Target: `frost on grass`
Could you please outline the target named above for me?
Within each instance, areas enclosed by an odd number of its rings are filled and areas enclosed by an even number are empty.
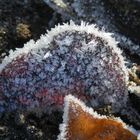
[[[63,122],[60,126],[60,133],[58,136],[58,140],[77,140],[75,139],[84,140],[97,140],[102,139],[111,140],[115,139],[116,140],[137,140],[138,132],[133,128],[128,126],[124,123],[118,118],[110,118],[106,116],[102,116],[96,113],[93,109],[88,107],[82,102],[73,96],[71,95],[69,95],[65,97],[64,103],[64,107]]]

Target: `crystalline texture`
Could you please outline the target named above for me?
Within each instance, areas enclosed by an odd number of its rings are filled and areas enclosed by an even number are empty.
[[[0,102],[5,102],[1,105],[2,111],[5,110],[11,111],[16,109],[21,110],[33,110],[37,109],[50,112],[53,110],[60,108],[62,109],[63,101],[64,96],[68,94],[73,94],[78,97],[89,103],[94,107],[98,107],[104,105],[110,104],[113,108],[114,112],[117,112],[121,110],[123,106],[125,106],[128,99],[128,94],[126,84],[128,79],[127,72],[121,52],[117,47],[115,40],[111,36],[111,34],[100,30],[93,25],[86,25],[83,21],[80,25],[76,25],[72,22],[69,24],[59,25],[40,38],[37,42],[31,41],[26,44],[22,49],[18,49],[13,52],[11,51],[9,56],[5,58],[0,66]]]

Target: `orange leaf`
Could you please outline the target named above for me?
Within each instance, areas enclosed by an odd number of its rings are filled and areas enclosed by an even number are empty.
[[[69,95],[65,97],[65,105],[63,119],[63,124],[60,125],[60,130],[61,132],[59,136],[58,135],[58,140],[137,140],[137,138],[138,132],[132,128],[131,128],[123,123],[120,119],[116,118],[108,118],[105,116],[101,116],[95,112],[90,108],[85,106],[85,104],[74,97],[70,95]]]

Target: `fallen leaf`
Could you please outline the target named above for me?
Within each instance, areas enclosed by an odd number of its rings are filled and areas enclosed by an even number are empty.
[[[93,109],[88,107],[82,102],[73,96],[69,95],[65,97],[64,111],[63,120],[63,124],[60,125],[60,130],[61,132],[59,136],[58,135],[58,140],[137,140],[137,137],[138,133],[135,129],[128,126],[124,123],[118,118],[110,118],[106,116],[102,116],[96,113]]]

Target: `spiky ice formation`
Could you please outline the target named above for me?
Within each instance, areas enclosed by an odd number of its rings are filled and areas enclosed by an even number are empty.
[[[133,41],[130,37],[126,37],[124,34],[124,32],[131,35],[132,36],[134,36],[130,34],[135,34],[135,36],[137,32],[133,31],[136,29],[137,25],[139,26],[139,10],[135,7],[139,7],[140,2],[137,1],[137,3],[135,2],[136,0],[127,1],[129,0],[119,2],[124,4],[118,7],[114,11],[114,13],[109,10],[105,4],[106,3],[108,4],[111,0],[110,1],[106,0],[80,0],[44,0],[44,2],[45,2],[56,11],[61,14],[64,19],[71,19],[79,23],[79,21],[83,20],[87,22],[94,23],[95,23],[100,27],[104,26],[105,30],[109,32],[113,32],[114,34],[115,39],[119,42],[119,46],[125,50],[127,49],[132,54],[138,54],[136,55],[140,56],[140,43],[138,38],[137,41],[138,39],[137,43]],[[112,5],[110,4],[111,9],[117,5],[114,4],[119,3],[118,1],[112,1]],[[129,25],[134,21],[135,20],[131,28],[131,33],[128,33]],[[116,23],[116,22],[119,17],[122,22],[122,24],[120,24],[120,20],[117,28]],[[119,9],[119,8],[124,7],[125,3],[127,5],[125,8],[121,9]],[[117,18],[113,16],[119,13],[121,14],[117,16]],[[127,30],[125,27],[127,26],[124,24],[128,24],[128,25]],[[123,33],[122,30],[119,30],[120,26],[123,30]],[[126,7],[131,7],[129,8],[131,9],[127,8],[127,10],[126,11]],[[126,15],[127,17],[127,21],[126,20]],[[129,24],[127,23],[125,22],[130,22],[129,23]],[[124,13],[121,12],[124,11]],[[131,16],[130,14],[131,12]],[[123,27],[122,25],[123,23]]]
[[[106,116],[102,116],[98,114],[96,113],[98,112],[93,111],[93,109],[88,107],[82,102],[73,96],[69,95],[68,94],[65,98],[64,103],[64,107],[63,122],[64,123],[60,124],[60,133],[58,136],[58,140],[104,140],[114,140],[112,139],[119,140],[137,140],[138,132],[133,128],[128,126],[124,123],[118,118],[110,118]]]
[[[98,107],[103,105],[110,104],[114,107],[114,111],[121,110],[122,106],[126,104],[128,96],[126,85],[127,79],[127,71],[125,67],[123,58],[120,51],[117,47],[115,40],[112,38],[110,33],[107,33],[95,27],[95,25],[86,25],[83,21],[80,25],[76,25],[72,22],[69,24],[59,25],[40,38],[36,43],[32,40],[26,44],[22,49],[18,49],[13,52],[11,51],[9,56],[5,58],[0,66],[0,112],[7,110],[9,111],[17,109],[20,110],[30,110],[38,108],[43,110],[50,111],[56,109],[61,108],[63,103],[63,97],[68,94],[73,94],[94,106]]]

